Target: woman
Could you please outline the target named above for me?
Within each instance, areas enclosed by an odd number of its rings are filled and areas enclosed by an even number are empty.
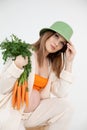
[[[27,128],[34,127],[45,126],[44,129],[47,130],[55,130],[53,129],[60,130],[67,130],[69,125],[70,119],[71,119],[73,110],[71,105],[70,104],[66,99],[70,89],[70,85],[72,84],[72,65],[75,54],[75,49],[73,45],[70,41],[73,31],[71,27],[66,23],[61,21],[58,21],[53,24],[48,28],[43,28],[40,32],[40,37],[38,41],[35,43],[31,45],[35,47],[35,49],[32,53],[31,59],[32,69],[28,79],[29,99],[29,107],[25,107],[25,105],[21,107],[20,111],[13,109],[11,103],[13,87],[12,87],[14,83],[21,74],[23,71],[23,66],[27,65],[28,64],[28,60],[27,56],[25,59],[21,56],[16,57],[16,61],[8,61],[0,75],[1,79],[0,80],[0,102],[1,100],[0,109],[0,124],[1,130],[24,130]],[[4,113],[5,117],[2,117]]]

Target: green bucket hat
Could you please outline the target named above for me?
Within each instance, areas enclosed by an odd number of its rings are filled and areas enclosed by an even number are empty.
[[[46,32],[47,31],[53,31],[58,33],[62,36],[68,41],[70,41],[71,35],[72,37],[73,31],[71,27],[69,27],[71,26],[66,23],[62,21],[58,21],[54,23],[48,28],[45,28],[41,29],[39,35],[40,33],[40,36]]]

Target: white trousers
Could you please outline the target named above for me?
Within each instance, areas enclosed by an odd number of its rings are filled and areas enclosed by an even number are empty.
[[[73,110],[74,110],[71,104],[70,103],[70,102],[63,98],[50,98],[52,99],[48,99],[42,100],[40,104],[35,111],[31,114],[27,120],[22,120],[19,127],[19,130],[27,130],[24,128],[28,128],[35,127],[44,126],[44,130],[68,130],[70,124],[71,118],[72,120]]]

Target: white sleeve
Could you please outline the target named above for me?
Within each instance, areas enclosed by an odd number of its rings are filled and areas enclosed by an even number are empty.
[[[14,64],[14,60],[12,63],[6,71],[7,74],[14,77],[14,78],[18,78],[22,73],[24,70],[25,69],[20,69]]]
[[[63,70],[60,75],[60,78],[57,78],[54,73],[53,80],[51,86],[51,92],[54,94],[52,95],[56,95],[58,97],[64,97],[68,95],[71,87],[71,85],[73,81],[73,77],[72,73],[71,73],[67,71]]]
[[[14,63],[14,60],[6,69],[2,69],[5,70],[1,72],[0,77],[0,93],[5,93],[9,91],[13,88],[13,85],[17,78],[19,78],[22,73],[24,70],[22,69],[20,69],[17,67],[16,66]]]

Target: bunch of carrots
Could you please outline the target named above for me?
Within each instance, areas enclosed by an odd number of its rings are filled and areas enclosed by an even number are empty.
[[[12,104],[13,108],[15,108],[19,110],[24,104],[25,103],[28,108],[29,103],[28,90],[29,92],[28,87],[28,78],[29,74],[31,71],[31,65],[30,56],[32,55],[30,50],[32,49],[33,50],[32,46],[24,41],[23,41],[16,36],[12,34],[11,36],[11,40],[9,40],[6,38],[2,43],[1,41],[0,48],[2,51],[3,49],[2,54],[4,62],[5,60],[4,64],[6,62],[8,58],[12,58],[12,60],[15,60],[18,55],[23,55],[21,56],[26,57],[27,55],[28,59],[28,63],[25,67],[24,65],[24,71],[21,75],[16,81],[13,86],[12,100]]]
[[[17,108],[19,110],[21,106],[21,104],[24,105],[24,101],[25,103],[28,108],[29,103],[28,90],[28,83],[26,80],[23,84],[19,84],[18,81],[19,80],[17,80],[14,85],[12,97],[12,104],[13,108]]]
[[[28,87],[28,82],[27,78],[23,77],[26,76],[25,73],[26,75],[25,70],[22,75],[21,75],[19,79],[18,78],[14,84],[13,88],[12,101],[12,107],[17,109],[17,110],[21,109],[19,108],[24,105],[24,102],[28,108],[29,104],[29,95],[28,90],[29,92]]]

